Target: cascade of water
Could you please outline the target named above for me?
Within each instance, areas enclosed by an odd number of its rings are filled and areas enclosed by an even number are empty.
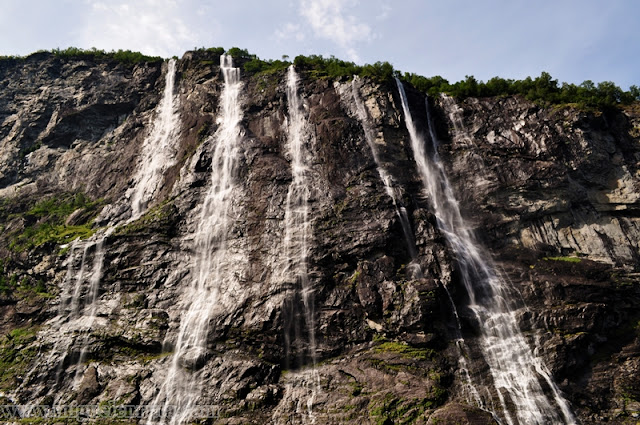
[[[127,196],[131,213],[129,218],[124,224],[137,220],[146,210],[149,204],[161,186],[163,176],[165,171],[175,163],[175,151],[172,143],[179,130],[179,119],[177,113],[177,100],[174,94],[176,63],[176,59],[170,59],[167,66],[163,96],[158,106],[149,135],[145,138],[138,161],[138,165],[132,188],[128,192]],[[82,328],[90,332],[95,322],[98,304],[99,287],[102,276],[105,253],[105,241],[115,230],[120,223],[115,220],[104,230],[99,231],[92,242],[85,244],[82,263],[76,278],[75,291],[71,301],[71,314],[73,318],[82,317]],[[90,335],[85,331],[83,338],[75,343],[80,349],[76,370],[76,383],[81,376],[81,365],[86,361],[88,352]],[[84,268],[87,250],[95,247],[91,271],[86,281]],[[87,285],[87,294],[83,310],[79,311],[79,302],[85,281]]]
[[[141,154],[138,161],[139,165],[134,180],[134,185],[129,193],[131,208],[131,221],[139,218],[144,212],[159,190],[166,170],[175,164],[175,148],[173,142],[179,132],[178,101],[174,93],[176,66],[176,59],[169,59],[165,85],[163,94],[152,129],[148,137],[144,141]]]
[[[379,175],[385,186],[385,191],[392,201],[396,210],[396,213],[401,223],[407,248],[414,262],[415,273],[418,277],[422,275],[422,271],[419,265],[416,261],[417,255],[413,232],[409,222],[406,210],[399,199],[399,194],[391,176],[384,167],[381,160],[375,140],[375,130],[369,117],[366,106],[361,96],[359,87],[361,83],[359,76],[354,76],[351,87],[357,114],[365,132],[365,138],[371,150]],[[464,389],[468,398],[479,405],[481,405],[481,398],[478,391],[471,380],[468,369],[467,362],[465,357],[467,350],[464,340],[461,335],[461,325],[457,309],[447,287],[442,285],[447,295],[451,305],[456,324],[455,333],[455,341],[459,356],[459,373],[462,377],[464,383]]]
[[[152,130],[143,143],[134,183],[124,199],[131,202],[127,205],[131,213],[128,220],[123,224],[114,218],[107,228],[101,229],[89,239],[83,241],[77,240],[71,243],[67,269],[57,316],[49,323],[65,336],[57,338],[47,363],[55,358],[67,355],[73,345],[80,350],[75,369],[76,384],[81,376],[83,364],[86,360],[89,348],[90,334],[97,318],[99,289],[106,251],[106,240],[115,230],[118,225],[129,223],[137,219],[145,212],[148,205],[160,187],[164,171],[175,163],[175,153],[172,143],[179,130],[179,121],[177,113],[177,101],[174,95],[174,88],[176,61],[172,59],[168,62],[163,98],[159,104],[152,123]],[[56,380],[60,384],[65,361],[58,361]],[[80,267],[74,273],[78,253],[81,253]],[[37,370],[37,366],[29,372],[29,376]],[[91,251],[93,251],[93,260],[89,260]],[[77,333],[81,334],[79,338],[72,337]]]
[[[219,300],[220,293],[229,287],[234,278],[231,273],[227,273],[227,239],[233,219],[230,210],[235,184],[234,179],[241,137],[240,126],[242,115],[239,98],[241,89],[240,70],[232,66],[232,57],[225,54],[220,57],[220,67],[225,81],[220,100],[220,126],[214,138],[215,145],[212,160],[211,180],[201,208],[194,240],[195,260],[192,271],[193,281],[183,294],[188,306],[182,318],[170,366],[153,404],[163,406],[161,423],[180,424],[188,419],[201,393],[202,382],[196,370],[201,366],[207,355],[207,340],[211,311]],[[152,417],[148,423],[154,423]]]
[[[472,231],[462,218],[459,207],[438,154],[433,125],[429,123],[432,146],[432,158],[427,153],[425,143],[416,130],[402,83],[396,80],[402,103],[406,126],[409,133],[412,150],[426,193],[429,197],[440,229],[445,236],[456,256],[463,284],[469,297],[469,308],[474,314],[481,332],[481,346],[484,358],[490,369],[497,395],[502,406],[502,413],[508,424],[576,423],[567,402],[562,398],[548,371],[539,358],[533,354],[518,326],[514,290],[497,272],[490,258],[482,253]],[[553,403],[544,392],[542,382],[549,388]]]
[[[314,419],[312,408],[318,389],[318,378],[315,368],[317,357],[316,349],[315,326],[314,293],[309,280],[308,269],[309,242],[312,237],[309,200],[311,196],[309,166],[312,157],[310,145],[312,139],[309,130],[303,102],[298,92],[298,76],[293,65],[288,68],[286,83],[286,91],[288,106],[288,135],[286,147],[286,154],[291,161],[292,179],[287,192],[284,220],[284,263],[280,273],[280,280],[295,285],[294,304],[298,290],[301,296],[306,334],[308,338],[308,354],[314,368],[311,373],[312,386],[304,388],[305,394],[299,394],[299,399],[306,398],[307,413],[313,423]],[[291,324],[285,324],[285,350],[290,351],[290,330],[297,327],[295,316],[296,307],[292,306],[292,313],[288,320]],[[300,364],[304,363],[305,359],[299,358]]]
[[[312,235],[311,223],[309,219],[310,206],[308,202],[310,197],[309,176],[309,164],[311,156],[309,148],[310,135],[303,103],[298,91],[298,77],[293,64],[288,69],[286,85],[287,102],[289,106],[287,150],[287,156],[291,159],[292,181],[289,186],[286,199],[284,222],[284,265],[281,271],[281,280],[285,282],[295,282],[301,293],[309,342],[309,355],[314,365],[316,360],[315,321],[314,302],[313,292],[309,281],[307,260],[309,253],[309,241]]]
[[[381,161],[379,152],[375,142],[375,131],[372,125],[365,105],[361,97],[359,87],[360,80],[358,76],[354,76],[352,83],[352,90],[354,101],[356,105],[358,117],[363,127],[365,134],[365,138],[371,150],[380,178],[384,184],[386,193],[390,197],[392,201],[401,224],[407,248],[412,260],[416,261],[417,255],[415,244],[414,235],[411,227],[406,209],[401,201],[392,177],[384,167]]]

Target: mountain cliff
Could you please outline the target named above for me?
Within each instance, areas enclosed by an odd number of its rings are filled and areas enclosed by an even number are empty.
[[[456,244],[459,234],[444,225],[438,194],[447,192],[448,209],[461,212],[459,223],[492,275],[509,289],[493,297],[509,297],[508,308],[487,317],[508,316],[516,325],[540,389],[525,388],[558,412],[543,417],[568,423],[636,423],[640,410],[640,115],[638,104],[596,112],[565,106],[542,107],[517,96],[456,100],[445,95],[427,98],[411,86],[362,78],[319,78],[310,71],[281,70],[244,75],[215,54],[196,50],[178,60],[128,64],[106,59],[65,59],[41,52],[22,60],[0,60],[0,358],[0,392],[3,405],[159,406],[169,410],[159,422],[176,423],[195,406],[208,406],[213,412],[192,415],[209,423],[381,423],[526,423],[527,409],[501,380],[490,354],[495,347],[481,320],[465,276],[479,277]],[[415,145],[421,143],[442,179],[436,192],[430,192]],[[510,341],[505,349],[508,359],[520,356]],[[117,423],[157,423],[130,418]]]

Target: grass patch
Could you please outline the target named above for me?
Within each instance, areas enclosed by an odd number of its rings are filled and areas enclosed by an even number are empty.
[[[158,225],[165,227],[174,215],[175,211],[173,205],[170,201],[166,201],[150,209],[138,219],[132,222],[117,228],[114,234],[120,236],[124,236],[136,234],[143,232]]]
[[[47,298],[51,298],[54,296],[48,292],[47,286],[41,278],[25,275],[21,275],[16,272],[16,268],[11,259],[6,259],[0,258],[0,296],[10,296],[14,294],[18,295],[21,299]],[[24,270],[17,269],[20,273]]]
[[[579,263],[583,260],[577,257],[573,257],[562,256],[558,257],[544,257],[543,260],[546,261],[557,261],[571,263]]]
[[[408,425],[416,423],[420,420],[425,420],[425,412],[442,405],[446,400],[446,391],[439,389],[426,398],[406,399],[398,397],[391,393],[386,393],[383,399],[372,400],[369,405],[369,414],[370,418],[374,419],[377,425],[395,424]]]
[[[374,351],[380,353],[394,353],[402,355],[403,357],[420,360],[430,360],[434,358],[436,353],[433,349],[413,347],[403,342],[388,341],[382,343],[374,348]]]
[[[96,233],[89,224],[69,226],[65,225],[52,225],[48,223],[44,223],[40,225],[26,228],[25,231],[10,243],[10,249],[16,252],[20,252],[33,249],[34,248],[49,243],[53,243],[57,245],[69,243],[78,238],[85,239]]]
[[[97,214],[102,203],[101,199],[93,202],[82,193],[74,194],[63,194],[37,203],[22,215],[25,222],[24,228],[21,232],[11,235],[9,247],[13,252],[23,252],[50,243],[57,245],[69,243],[77,238],[85,239],[96,233],[92,228],[93,220]],[[79,215],[78,221],[74,224],[66,224],[68,217],[77,210]],[[12,214],[9,218],[15,218],[19,214]]]
[[[350,284],[355,284],[358,280],[361,274],[362,273],[358,270],[357,269],[349,279],[348,279]]]
[[[37,327],[16,328],[0,339],[0,389],[7,390],[15,388],[18,383],[18,377],[25,373],[29,364],[37,354],[37,349],[28,346],[36,337]]]

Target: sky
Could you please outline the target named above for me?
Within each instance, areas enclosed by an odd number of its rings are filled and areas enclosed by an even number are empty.
[[[470,74],[483,82],[495,76],[518,79],[538,76],[544,70],[561,82],[581,83],[585,80],[614,82],[625,90],[631,85],[640,85],[640,0],[294,0],[236,0],[232,1],[204,0],[0,0],[0,55],[25,55],[43,49],[74,47],[110,50],[127,49],[162,57],[182,56],[184,52],[199,47],[241,47],[265,60],[314,54],[332,56],[360,64],[386,61],[402,72],[412,72],[429,77],[439,75],[454,83]]]

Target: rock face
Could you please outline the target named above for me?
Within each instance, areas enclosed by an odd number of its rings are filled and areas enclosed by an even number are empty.
[[[464,371],[479,388],[491,383],[464,297],[455,256],[439,229],[415,166],[396,85],[319,79],[302,71],[299,90],[308,120],[313,159],[308,165],[310,237],[307,267],[313,306],[306,306],[300,283],[280,280],[287,192],[292,179],[291,160],[286,150],[288,111],[284,71],[243,76],[241,132],[228,207],[223,282],[208,309],[207,344],[197,355],[174,359],[181,322],[189,308],[199,219],[212,170],[220,164],[214,154],[220,122],[223,81],[216,58],[204,52],[188,52],[177,64],[175,87],[180,124],[175,140],[175,165],[168,169],[147,212],[135,220],[119,219],[141,159],[141,148],[152,127],[165,84],[167,65],[160,62],[134,65],[61,59],[45,54],[0,62],[0,275],[1,389],[5,404],[152,405],[174,360],[193,380],[198,404],[215,407],[215,423],[385,423],[495,423],[503,414],[491,406],[475,406]],[[538,106],[518,97],[455,100],[444,97],[428,100],[440,145],[439,152],[464,216],[500,270],[521,294],[526,307],[515,313],[532,349],[541,357],[580,423],[635,423],[640,410],[640,170],[639,113],[633,107],[599,113]],[[365,132],[373,134],[380,162],[392,179],[397,199],[406,209],[415,239],[415,258],[407,244],[394,201],[386,192]],[[411,110],[419,132],[429,135],[424,96],[406,86]],[[461,335],[470,349],[463,368],[455,342]],[[360,120],[354,90],[361,96],[369,121]],[[312,328],[317,353],[308,354]]]

